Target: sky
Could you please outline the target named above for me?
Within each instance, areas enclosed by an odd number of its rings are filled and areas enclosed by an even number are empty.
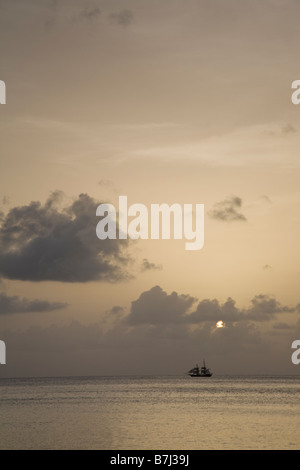
[[[6,83],[6,104],[0,106],[0,339],[6,343],[6,364],[0,366],[1,377],[143,374],[183,374],[204,359],[214,374],[299,374],[299,365],[292,364],[292,342],[300,338],[300,198],[299,181],[300,107],[292,103],[292,82],[300,78],[298,47],[300,2],[296,0],[95,0],[88,1],[70,0],[0,0],[0,79]],[[201,250],[187,251],[184,240],[98,239],[96,209],[103,202],[117,207],[120,195],[127,195],[128,205],[137,204],[204,204],[204,245]]]

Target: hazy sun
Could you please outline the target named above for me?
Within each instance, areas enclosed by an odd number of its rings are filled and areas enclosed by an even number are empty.
[[[216,327],[218,328],[222,328],[225,327],[225,323],[223,321],[219,321],[216,323]]]

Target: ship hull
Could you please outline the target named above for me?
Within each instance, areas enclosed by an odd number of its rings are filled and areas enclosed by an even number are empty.
[[[203,377],[201,378],[210,377],[212,376],[212,374],[200,375],[189,374],[191,378],[192,377]]]

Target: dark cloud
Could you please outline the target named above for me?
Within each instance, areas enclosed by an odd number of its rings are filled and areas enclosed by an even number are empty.
[[[215,299],[211,300],[203,300],[199,302],[195,312],[188,316],[187,320],[194,323],[208,321],[216,322],[220,320],[227,322],[255,321],[257,322],[268,321],[275,318],[277,314],[296,311],[294,306],[293,308],[282,305],[273,297],[261,294],[254,297],[250,302],[250,307],[247,309],[238,309],[234,300],[229,297],[226,302],[222,303]]]
[[[157,270],[162,270],[162,265],[157,265],[154,263],[147,261],[149,260],[144,258],[141,265],[141,271]]]
[[[271,324],[268,330],[265,326],[260,329],[260,320],[269,321],[294,309],[280,304],[275,298],[261,294],[254,297],[246,309],[238,308],[235,301],[230,297],[224,302],[214,299],[203,299],[199,301],[189,295],[181,295],[176,292],[167,293],[159,286],[155,286],[144,292],[132,302],[129,314],[125,317],[125,308],[116,304],[109,311],[103,313],[102,323],[84,324],[73,322],[68,325],[34,326],[18,331],[1,330],[1,339],[7,344],[10,359],[5,371],[9,376],[70,375],[153,374],[165,373],[184,374],[196,362],[206,358],[215,375],[227,373],[272,373],[281,370],[287,372],[290,362],[290,345],[300,331],[300,321],[290,328],[284,323]],[[30,300],[13,297],[9,300],[0,295],[1,312],[6,300],[10,311],[35,311],[55,307],[54,303],[47,307],[47,302]],[[216,328],[215,322],[222,319],[226,324],[226,328]]]
[[[196,299],[188,295],[178,295],[175,291],[168,295],[160,286],[156,286],[151,289],[142,293],[138,299],[132,302],[130,314],[127,318],[127,322],[131,324],[156,324],[180,322],[183,320],[184,316]]]
[[[216,299],[208,300],[210,299],[205,299],[199,302],[195,311],[190,314],[186,319],[187,322],[194,323],[199,323],[208,321],[216,323],[217,321],[222,320],[228,322],[233,322],[241,320],[242,314],[239,309],[236,308],[234,299],[228,298],[227,301],[222,304]]]
[[[50,302],[42,300],[34,299],[36,300],[29,300],[26,298],[21,298],[17,296],[9,296],[4,293],[0,293],[0,315],[4,314],[23,313],[43,312],[47,312],[64,308],[68,305],[66,303],[56,302]]]
[[[77,322],[62,326],[53,325],[46,327],[36,326],[30,327],[25,331],[17,331],[1,330],[1,338],[9,346],[10,360],[5,370],[10,376],[25,375],[72,375],[177,373],[184,374],[194,363],[205,357],[216,374],[233,373],[271,373],[292,370],[290,359],[290,345],[300,331],[300,321],[291,329],[282,323],[268,329],[259,329],[260,324],[250,319],[260,317],[270,320],[273,314],[277,315],[291,310],[274,299],[263,295],[254,296],[247,310],[237,308],[233,299],[229,298],[223,303],[217,300],[202,299],[191,314],[189,313],[197,299],[188,295],[180,295],[175,292],[168,294],[158,285],[142,293],[131,305],[130,313],[124,318],[125,309],[117,305],[111,308],[109,328],[104,314],[101,323],[84,325]],[[215,321],[225,317],[233,321],[226,321],[226,328],[216,328]]]
[[[259,348],[260,342],[259,334],[252,328],[240,325],[236,327],[214,332],[206,328],[192,332],[188,331],[185,325],[175,324],[165,324],[152,327],[144,325],[137,325],[128,327],[117,325],[105,333],[99,324],[84,325],[74,321],[68,325],[43,327],[39,326],[31,327],[24,331],[17,332],[3,331],[1,336],[9,349],[9,361],[4,371],[12,376],[67,375],[95,375],[165,373],[175,373],[184,374],[205,351],[210,366],[215,373],[224,373],[223,364],[228,361],[230,373],[238,368],[236,357],[242,362],[244,369],[250,350],[252,362],[253,354],[252,345],[262,354]],[[261,346],[266,347],[265,341]]]
[[[110,311],[111,313],[115,315],[118,314],[123,313],[124,309],[124,307],[118,306],[114,306]]]
[[[133,19],[133,14],[131,10],[125,9],[117,13],[111,13],[109,17],[111,21],[115,23],[123,26],[127,26],[132,23]]]
[[[265,295],[260,294],[254,297],[251,301],[251,307],[245,312],[246,318],[257,321],[265,321],[274,318],[276,314],[291,312],[295,311],[295,307],[291,308],[291,307],[281,305],[275,298]]]
[[[101,15],[101,10],[95,5],[86,5],[83,7],[78,8],[75,4],[73,10],[69,9],[63,8],[63,5],[59,5],[58,0],[50,0],[49,6],[47,10],[45,24],[47,28],[53,27],[58,21],[71,22],[77,22],[81,20],[85,20],[90,22],[98,19]],[[72,10],[73,14],[70,14]]]
[[[96,225],[99,220],[96,216],[96,210],[98,203],[86,194],[81,194],[73,203],[66,207],[60,209],[62,194],[55,191],[43,206],[40,202],[32,202],[26,206],[16,207],[9,211],[0,225],[0,273],[4,278],[21,280],[40,281],[83,282],[96,280],[113,281],[128,279],[129,275],[126,270],[126,265],[130,260],[127,250],[127,240],[99,240],[96,235]]]
[[[180,295],[175,292],[169,295],[159,286],[156,286],[151,289],[142,293],[138,299],[132,302],[131,309],[126,321],[131,324],[153,324],[181,323],[188,325],[199,325],[206,322],[210,322],[215,323],[221,320],[227,323],[233,323],[254,321],[257,322],[269,321],[277,317],[276,315],[289,312],[294,312],[298,307],[290,307],[282,305],[273,297],[261,294],[254,297],[250,302],[249,308],[245,309],[237,308],[236,303],[230,296],[223,304],[216,299],[204,299],[199,302],[194,310],[190,312],[192,305],[196,302],[196,298],[186,295]]]
[[[124,316],[125,312],[125,308],[121,306],[117,305],[115,305],[110,309],[105,312],[107,318],[111,319],[113,321],[118,321],[121,316]]]
[[[87,6],[80,12],[79,16],[83,18],[90,21],[98,18],[101,14],[101,10],[97,7],[87,7]]]
[[[236,196],[231,196],[224,200],[215,204],[209,214],[213,219],[224,221],[247,221],[246,217],[242,213],[238,212],[242,205],[242,199]]]

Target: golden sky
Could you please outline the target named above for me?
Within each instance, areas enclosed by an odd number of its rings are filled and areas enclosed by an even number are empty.
[[[1,156],[0,233],[0,338],[7,343],[7,364],[0,369],[3,376],[116,374],[123,373],[183,373],[204,357],[215,373],[267,373],[298,374],[298,369],[291,361],[291,343],[300,335],[300,254],[299,247],[300,107],[291,103],[291,82],[300,78],[298,45],[300,3],[296,0],[180,0],[97,0],[86,2],[70,0],[22,0],[11,2],[0,1],[1,80],[6,81],[6,104],[0,107]],[[205,204],[205,244],[201,251],[185,251],[184,240],[99,241],[96,236],[96,206],[101,202],[117,205],[119,195],[127,195],[129,203]],[[225,328],[215,328],[218,321],[224,321]]]

